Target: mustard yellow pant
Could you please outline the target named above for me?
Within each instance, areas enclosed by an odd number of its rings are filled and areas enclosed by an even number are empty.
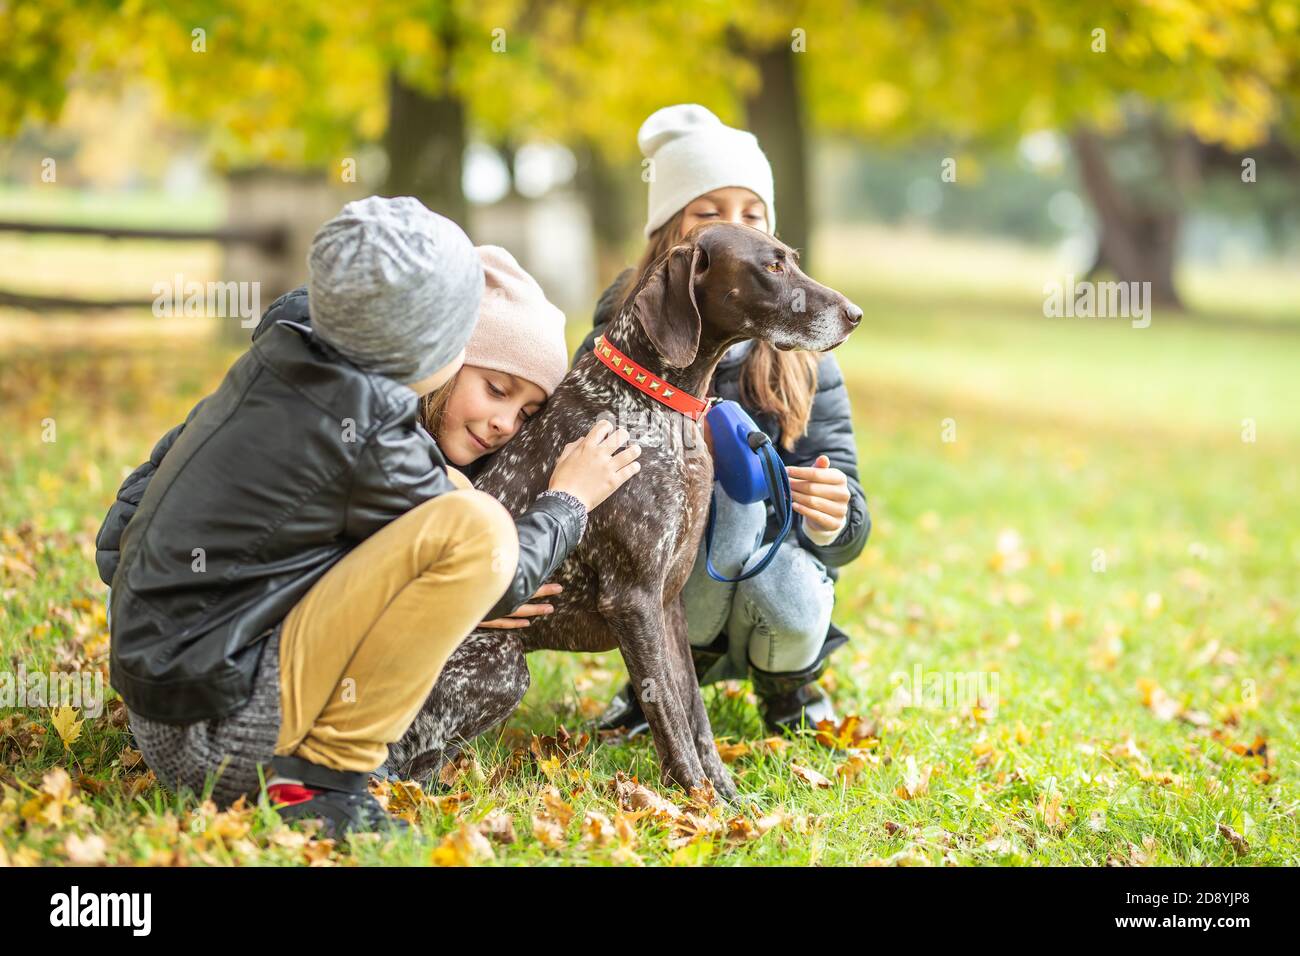
[[[327,572],[286,616],[279,647],[282,719],[275,755],[291,755],[337,770],[369,772],[387,758],[387,745],[401,738],[432,689],[446,660],[506,591],[518,561],[518,537],[512,518],[500,502],[473,488],[461,473],[448,469],[458,489],[422,503],[364,541]]]

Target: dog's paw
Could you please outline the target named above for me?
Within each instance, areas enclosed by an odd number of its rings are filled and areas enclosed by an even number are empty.
[[[701,754],[704,773],[719,798],[728,803],[734,802],[738,797],[738,791],[736,787],[734,778],[714,746],[710,747]]]
[[[736,802],[739,798],[739,792],[730,773],[724,770],[721,774],[710,774],[707,778],[713,789],[718,799],[725,803],[731,804]]]

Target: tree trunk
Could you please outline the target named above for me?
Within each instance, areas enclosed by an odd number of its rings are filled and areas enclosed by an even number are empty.
[[[390,76],[390,97],[389,120],[384,139],[389,165],[384,191],[387,196],[412,195],[431,209],[455,221],[469,232],[468,204],[463,191],[462,178],[463,159],[467,141],[465,104],[453,94],[431,96],[407,85],[395,73]]]
[[[1112,174],[1106,158],[1104,141],[1092,131],[1081,128],[1073,134],[1072,141],[1083,185],[1090,199],[1099,223],[1098,249],[1088,278],[1109,272],[1124,282],[1151,282],[1151,304],[1182,310],[1184,306],[1174,283],[1173,274],[1182,214],[1177,205],[1152,202],[1124,190]],[[1174,183],[1184,183],[1193,172],[1186,165],[1191,154],[1176,142],[1161,151],[1164,171]]]
[[[574,147],[578,162],[574,183],[590,214],[597,261],[597,281],[600,288],[612,280],[628,264],[625,245],[634,228],[627,195],[629,181],[640,184],[639,179],[613,169],[593,143]],[[645,223],[642,218],[635,225],[640,226]],[[643,241],[637,247],[645,246]]]
[[[222,248],[221,282],[256,282],[259,310],[265,310],[275,298],[305,283],[307,255],[313,238],[320,225],[338,213],[341,203],[350,197],[332,182],[327,170],[289,170],[266,167],[251,167],[228,172],[226,180],[226,221],[229,226],[243,229],[270,228],[280,230],[284,240],[276,248],[245,243],[224,244]],[[220,326],[220,339],[224,344],[246,347],[253,329],[234,319],[224,319]]]
[[[800,250],[803,268],[808,270],[811,257],[808,247],[811,228],[811,213],[807,180],[807,139],[803,108],[798,86],[796,55],[788,42],[781,42],[762,50],[742,49],[757,67],[761,78],[761,86],[745,100],[748,129],[754,133],[773,167],[775,186],[775,200],[779,207],[778,234],[786,243]]]

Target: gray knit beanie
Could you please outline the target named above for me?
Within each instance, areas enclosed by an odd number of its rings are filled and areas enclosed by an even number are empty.
[[[456,223],[433,212],[413,197],[386,198],[374,196],[346,204],[338,215],[324,224],[315,234],[308,256],[310,321],[318,334],[357,366],[406,384],[422,379],[450,363],[465,346],[473,330],[484,285],[483,270],[473,244]]]

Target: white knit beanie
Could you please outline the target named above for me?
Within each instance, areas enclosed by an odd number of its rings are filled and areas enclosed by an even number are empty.
[[[568,351],[564,333],[565,317],[562,311],[547,300],[541,286],[518,263],[508,251],[498,246],[485,245],[476,247],[484,272],[485,290],[480,303],[477,322],[466,347],[464,364],[516,375],[541,387],[548,399],[568,370]]]
[[[715,189],[726,187],[742,187],[753,191],[765,203],[769,231],[775,232],[774,184],[770,164],[752,133],[726,126],[708,108],[695,104],[680,104],[660,109],[646,118],[638,133],[638,144],[644,157],[652,161],[648,200],[648,218],[644,232],[646,238],[694,199]]]

